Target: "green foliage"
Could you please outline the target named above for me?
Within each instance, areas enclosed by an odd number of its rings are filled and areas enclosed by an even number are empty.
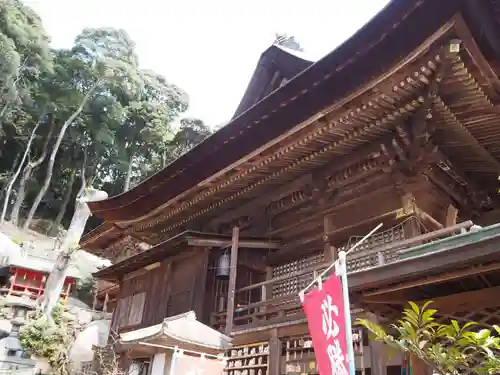
[[[107,191],[110,196],[121,193],[159,170],[210,135],[211,131],[201,120],[179,118],[188,109],[188,96],[184,91],[156,72],[141,69],[133,40],[124,30],[109,28],[86,28],[76,37],[73,47],[68,49],[50,50],[48,37],[38,16],[20,0],[6,0],[0,3],[0,119],[0,188],[7,185],[20,160],[16,155],[22,155],[36,123],[41,122],[31,146],[28,158],[30,169],[21,173],[8,202],[14,207],[14,222],[18,224],[31,206],[36,216],[52,220],[63,215],[62,225],[67,226],[73,212],[73,204],[62,205],[68,186],[72,189],[69,202],[73,202],[84,176],[85,183]],[[53,164],[50,159],[63,125],[77,113],[65,130]],[[75,184],[69,183],[76,172]],[[77,111],[83,102],[83,111]]]
[[[97,287],[96,282],[91,275],[83,279],[78,280],[76,286],[76,297],[81,301],[88,305],[92,305],[94,297]]]
[[[39,77],[52,69],[52,57],[49,45],[49,39],[44,30],[40,19],[37,14],[19,0],[5,0],[0,3],[0,100],[1,107],[0,111],[0,124],[5,119],[14,120],[20,116],[19,109],[12,104],[33,107],[33,93],[36,91]],[[16,125],[18,121],[13,121]]]
[[[437,310],[428,308],[431,302],[427,302],[422,306],[409,302],[410,307],[404,310],[402,318],[397,323],[390,326],[390,334],[385,328],[366,319],[360,319],[358,323],[371,331],[375,339],[383,342],[395,349],[412,354],[426,363],[436,372],[443,375],[448,374],[458,374],[471,369],[477,374],[492,375],[500,372],[500,327],[494,326],[495,333],[487,329],[475,330],[477,323],[467,323],[461,326],[456,320],[451,320],[449,324],[443,324],[437,323],[435,318]]]
[[[68,358],[69,349],[74,341],[76,331],[72,325],[64,319],[64,306],[60,304],[53,310],[53,323],[49,322],[39,311],[34,312],[30,318],[29,322],[21,329],[19,338],[22,346],[34,356],[47,359],[52,368],[56,374],[67,375],[69,359]]]

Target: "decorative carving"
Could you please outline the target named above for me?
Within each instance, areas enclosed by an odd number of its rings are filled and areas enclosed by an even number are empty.
[[[130,257],[143,251],[140,244],[130,235],[126,235],[126,236],[116,241],[106,248],[103,252],[103,256],[108,259],[115,263]]]

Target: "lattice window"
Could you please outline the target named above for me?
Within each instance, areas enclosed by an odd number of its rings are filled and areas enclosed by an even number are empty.
[[[273,298],[295,294],[297,294],[300,290],[304,288],[312,281],[313,274],[312,272],[307,274],[285,280],[274,284],[273,287],[272,294]],[[315,264],[320,263],[324,261],[324,253],[322,252],[311,256],[277,266],[273,268],[272,277],[274,278],[291,274],[291,273],[300,271],[309,268]]]
[[[405,239],[404,229],[403,225],[399,225],[395,227],[382,232],[375,233],[362,244],[354,250],[354,253],[358,253],[372,249],[382,245],[387,244]],[[339,250],[347,251],[365,236],[352,236],[347,243],[340,247]]]
[[[385,250],[381,249],[380,253],[371,251],[372,250],[393,243],[405,240],[405,225],[416,225],[421,233],[428,233],[427,229],[417,217],[410,217],[401,223],[382,232],[375,233],[362,244],[355,249],[347,259],[347,271],[355,271],[373,267],[385,263],[391,263],[399,259],[399,251],[401,248],[395,247]],[[352,236],[347,243],[339,247],[339,250],[348,251],[354,245],[364,237],[362,236]],[[360,256],[366,251],[366,256]]]

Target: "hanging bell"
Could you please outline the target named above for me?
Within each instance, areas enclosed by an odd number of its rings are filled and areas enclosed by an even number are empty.
[[[220,257],[218,260],[216,270],[216,278],[220,280],[228,280],[229,278],[230,262],[230,257],[228,253],[224,252]]]

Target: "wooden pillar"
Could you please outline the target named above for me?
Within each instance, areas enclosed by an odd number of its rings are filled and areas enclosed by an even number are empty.
[[[412,375],[430,375],[432,374],[430,366],[429,366],[423,361],[419,358],[413,355],[411,355],[411,357]]]
[[[388,357],[384,349],[384,344],[371,339],[369,339],[370,356],[371,370],[371,375],[387,375],[387,367],[386,362]],[[367,318],[371,321],[375,323],[379,323],[379,319],[376,315],[371,313],[367,313]]]
[[[16,268],[13,275],[10,278],[10,283],[8,295],[9,293],[9,295],[12,294],[12,293],[14,289],[14,285],[15,285],[18,273],[18,269]]]
[[[421,234],[418,224],[414,219],[409,219],[403,226],[405,238],[410,238],[415,237]],[[415,211],[416,206],[414,197],[411,193],[407,193],[402,196],[401,201],[403,209],[407,212]]]
[[[67,300],[70,295],[72,285],[70,281],[67,285],[65,294],[67,294],[64,297],[64,301],[68,301]]]
[[[164,352],[162,353],[156,353],[153,358],[150,374],[151,375],[164,375],[165,371],[166,357],[166,353]]]
[[[329,235],[334,229],[334,227],[331,215],[324,215],[324,238],[323,236],[324,243],[324,255],[325,261],[329,261],[334,262],[337,258],[337,250],[331,243]]]
[[[129,368],[132,362],[129,351],[125,351],[125,352],[120,353],[118,359],[118,367],[120,371],[118,373],[122,372],[127,374],[130,375]]]
[[[108,301],[109,301],[109,296],[107,292],[105,295],[105,297],[103,305],[102,311],[106,313]]]
[[[276,328],[271,330],[271,337],[269,341],[269,363],[268,367],[269,371],[268,375],[280,375],[281,371],[280,369],[281,351],[281,340],[279,339],[277,330]]]
[[[37,298],[40,298],[42,295],[45,289],[45,285],[47,278],[47,276],[43,275],[41,276],[40,287],[40,291],[39,289]]]
[[[92,310],[96,311],[95,310],[97,305],[98,299],[98,289],[96,288],[94,292],[94,296],[92,306]]]
[[[261,301],[265,301],[273,298],[273,284],[266,284],[261,287]],[[266,270],[266,276],[265,280],[267,281],[272,279],[273,277],[273,268],[267,265]],[[261,312],[265,312],[267,307],[263,305],[260,309]]]
[[[225,334],[228,336],[231,334],[233,326],[233,322],[235,302],[235,295],[237,272],[238,257],[239,237],[239,227],[235,226],[232,231],[232,242],[230,260],[229,282],[228,289],[228,295],[226,322]]]
[[[457,208],[450,204],[451,205],[448,205],[446,214],[445,223],[445,227],[448,227],[453,226],[457,224],[458,210]]]
[[[267,299],[272,299],[273,295],[273,284],[268,284],[264,286],[265,288],[265,299],[263,297],[263,300]],[[273,267],[269,266],[267,266],[266,269],[266,281],[271,280],[272,280],[273,276]]]

